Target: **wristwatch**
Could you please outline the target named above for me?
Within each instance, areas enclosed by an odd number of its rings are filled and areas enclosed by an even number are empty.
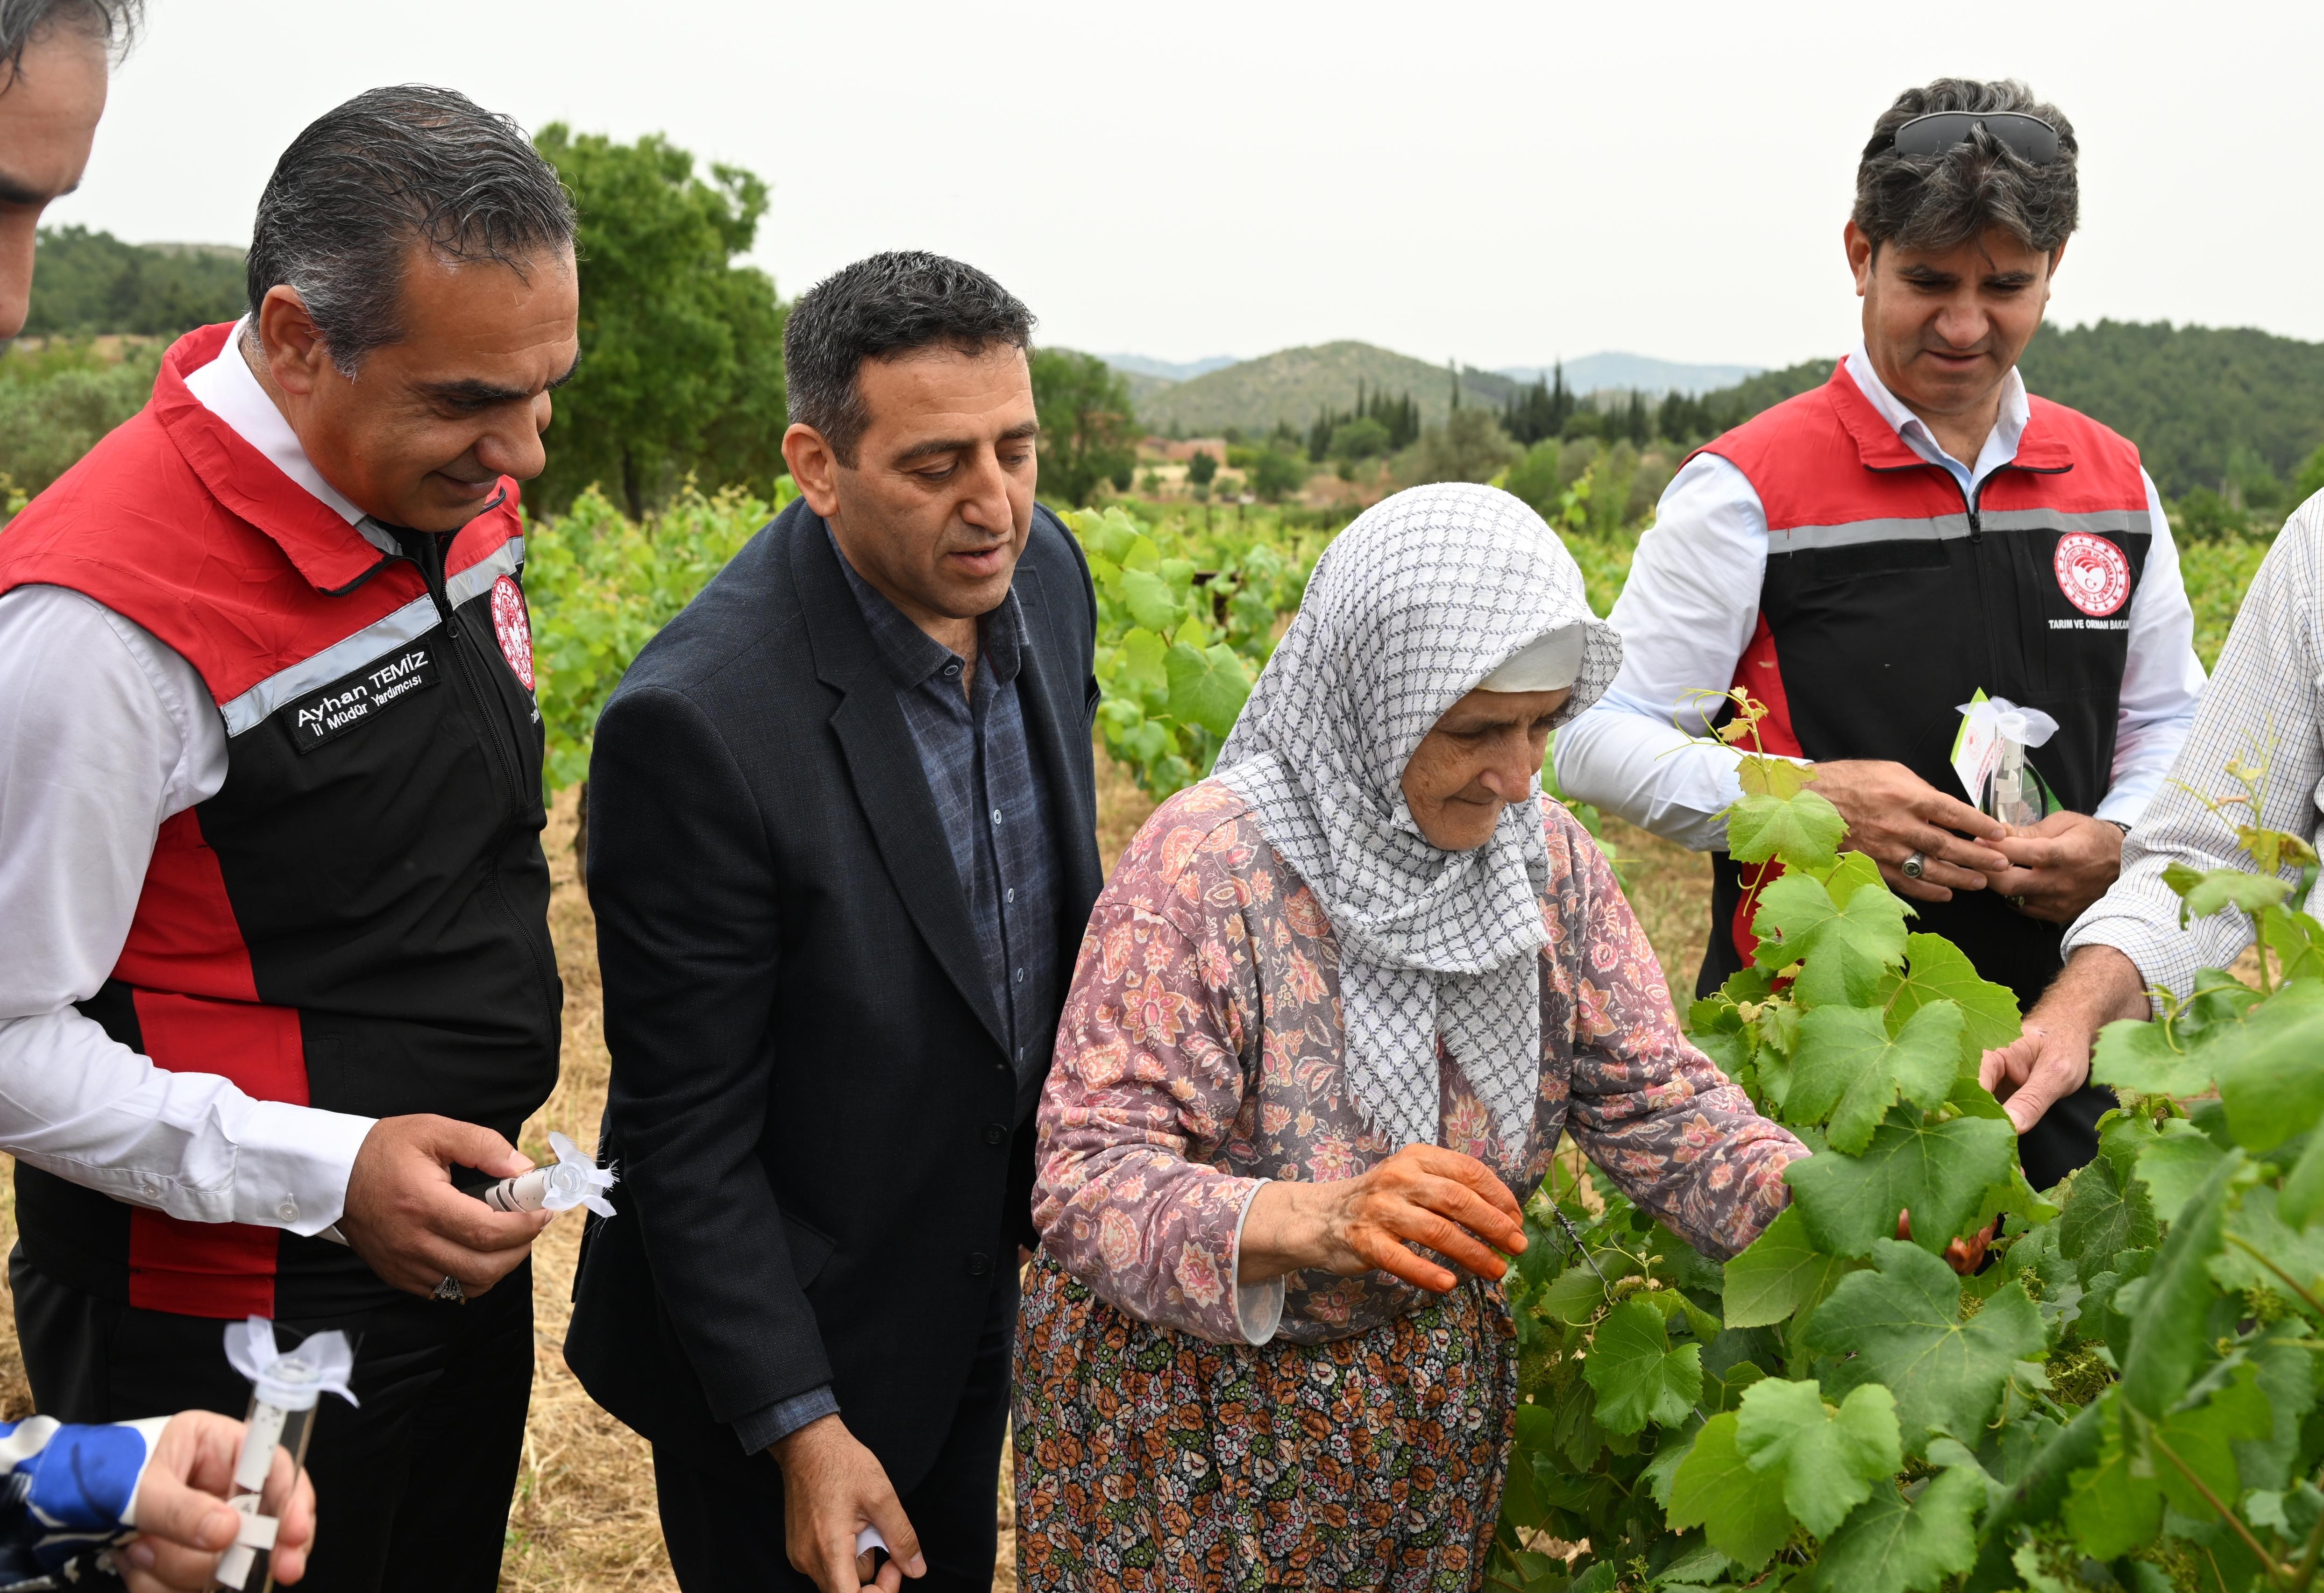
[[[2120,821],[2113,820],[2100,820],[2116,827],[2126,836],[2131,832],[2132,826]]]

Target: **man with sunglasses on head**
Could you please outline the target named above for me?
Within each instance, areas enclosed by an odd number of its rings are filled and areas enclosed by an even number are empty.
[[[1765,750],[1815,761],[1816,785],[1848,821],[1849,841],[1915,909],[1914,929],[1944,935],[2029,1007],[2061,968],[2061,935],[2117,877],[2124,843],[2185,739],[2204,680],[2175,552],[2159,497],[2132,444],[2088,417],[2028,394],[2015,364],[2039,326],[2078,211],[2077,142],[2067,118],[2017,83],[1943,79],[1904,92],[1877,120],[1861,159],[1844,244],[1862,307],[1863,340],[1823,386],[1769,410],[1697,452],[1672,481],[1610,617],[1626,641],[1623,671],[1600,704],[1558,735],[1554,769],[1566,792],[1714,857],[1713,925],[1698,989],[1706,994],[1753,962],[1756,896],[1776,872],[1728,856],[1723,813],[1739,796],[1736,750],[1702,741],[1705,694],[1740,688],[1768,710],[1756,728]],[[1964,787],[1952,761],[1966,707],[1979,691],[2056,722],[2024,754],[2042,817],[2005,825]],[[2056,1102],[2038,1090],[2006,1099],[2032,1182],[2044,1188],[2095,1154],[2095,1122],[2112,1095],[2080,1087]]]

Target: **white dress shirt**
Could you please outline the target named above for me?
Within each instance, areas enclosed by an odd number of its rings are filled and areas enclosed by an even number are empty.
[[[2288,833],[2324,847],[2324,493],[2296,511],[2278,534],[2246,594],[2191,729],[2170,773],[2125,847],[2120,878],[2066,931],[2064,951],[2091,944],[2112,945],[2132,959],[2146,984],[2188,996],[2200,969],[2228,966],[2254,941],[2251,920],[2233,907],[2181,925],[2181,898],[2163,879],[2173,862],[2200,870],[2254,867],[2233,826],[2246,823]],[[2236,760],[2265,767],[2258,810],[2212,808],[2204,798],[2243,794],[2226,769]],[[2324,890],[2284,904],[2316,913]],[[2300,870],[2288,864],[2279,876],[2295,882]]]
[[[1626,585],[1609,618],[1625,640],[1625,661],[1612,686],[1598,704],[1557,732],[1554,768],[1563,791],[1695,851],[1724,849],[1723,811],[1741,796],[1736,771],[1742,752],[1701,741],[1704,716],[1733,682],[1738,663],[1757,626],[1769,533],[1763,506],[1743,471],[1721,456],[1705,452],[1685,464],[1661,497],[1655,523],[1640,539]],[[2136,823],[2189,732],[2206,677],[2192,647],[2192,617],[2163,507],[2152,480],[2142,471],[2153,532],[2141,581],[2132,601],[2110,785],[2094,816]],[[2014,368],[2005,380],[1999,413],[1972,469],[1947,454],[1923,422],[1885,389],[1861,344],[1845,365],[1862,394],[1916,454],[1948,471],[1971,496],[1987,477],[2014,460],[2031,412],[2022,378]]]
[[[312,1236],[341,1217],[349,1172],[372,1119],[254,1099],[217,1074],[166,1072],[113,1039],[72,1005],[96,994],[123,952],[161,824],[217,793],[227,776],[227,735],[215,700],[193,665],[137,624],[69,588],[30,585],[0,596],[0,1150],[67,1180],[190,1220],[255,1223]],[[361,513],[324,483],[238,351],[239,336],[187,383],[193,394],[286,474],[354,523]]]

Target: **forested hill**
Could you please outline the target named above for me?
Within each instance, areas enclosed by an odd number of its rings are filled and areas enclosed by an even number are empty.
[[[2075,328],[2043,327],[2020,362],[2029,391],[2090,415],[2134,440],[2164,495],[2175,500],[2196,489],[2234,493],[2257,507],[2324,443],[2324,345],[2248,329],[2105,321]],[[1719,417],[1751,415],[1828,378],[1833,363],[1825,359],[1764,373],[1701,401]]]
[[[1352,410],[1360,391],[1415,399],[1424,420],[1442,423],[1452,402],[1454,377],[1448,368],[1357,341],[1346,340],[1319,345],[1286,349],[1165,386],[1149,382],[1143,392],[1133,390],[1139,421],[1150,431],[1193,436],[1213,434],[1230,426],[1258,434],[1284,422],[1304,431],[1321,411]],[[1499,411],[1517,389],[1517,383],[1496,373],[1463,368],[1459,374],[1462,404]]]
[[[228,245],[126,244],[108,233],[69,226],[42,231],[36,258],[34,283],[25,335],[37,336],[134,334],[172,336],[198,326],[236,318],[245,304],[242,252]]]

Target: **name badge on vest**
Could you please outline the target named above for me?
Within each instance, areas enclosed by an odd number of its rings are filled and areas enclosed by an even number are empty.
[[[290,730],[295,748],[303,755],[366,723],[389,708],[437,684],[439,673],[433,640],[420,640],[339,679],[312,695],[286,705],[278,715]]]

